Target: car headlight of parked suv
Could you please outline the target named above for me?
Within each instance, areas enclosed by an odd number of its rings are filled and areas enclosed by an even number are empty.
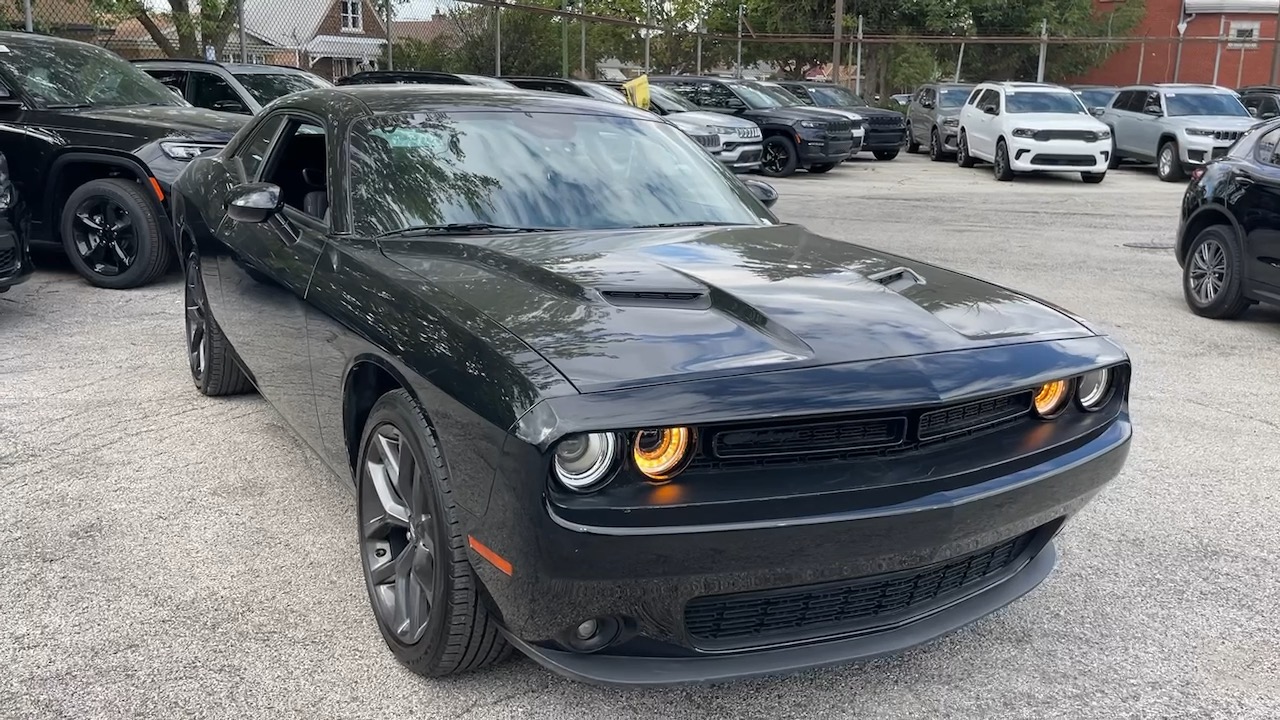
[[[1024,128],[1015,128],[1012,132],[1013,137],[1030,138],[1034,137],[1036,131],[1034,129]]]
[[[1112,132],[1108,129],[1098,131],[1097,136],[1100,140],[1106,140],[1112,138]]]
[[[1210,137],[1214,135],[1215,131],[1208,129],[1189,128],[1184,131],[1189,135],[1193,136]]]
[[[824,129],[828,126],[825,122],[804,120],[799,123],[800,127],[810,129]]]
[[[160,146],[164,153],[171,159],[189,161],[209,150],[215,149],[219,149],[224,146],[219,144],[180,142],[161,142]]]
[[[957,117],[949,117],[943,119],[941,123],[943,127],[950,128],[955,128],[959,126],[959,121]]]

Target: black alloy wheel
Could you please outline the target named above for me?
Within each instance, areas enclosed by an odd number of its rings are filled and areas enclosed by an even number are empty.
[[[467,540],[459,524],[443,454],[423,410],[407,391],[394,390],[377,399],[365,424],[356,469],[359,546],[366,587],[377,624],[387,646],[400,662],[421,675],[437,677],[475,669],[503,660],[511,650],[481,597],[480,581],[467,551]],[[499,574],[500,570],[486,565],[487,571]]]
[[[938,131],[935,127],[931,132],[929,146],[929,156],[932,161],[939,162],[943,160],[942,142],[939,135]]]
[[[975,164],[975,159],[969,155],[968,148],[967,134],[961,129],[958,140],[957,146],[956,161],[959,166],[963,168],[972,168]]]
[[[193,259],[186,264],[185,314],[187,350],[191,375],[197,387],[201,387],[207,378],[208,358],[208,324],[207,305],[198,263]]]
[[[1230,226],[1218,225],[1203,229],[1193,241],[1183,266],[1183,285],[1185,302],[1196,315],[1215,319],[1231,319],[1239,316],[1252,303],[1243,294],[1242,264],[1234,231]]]
[[[798,165],[798,152],[794,142],[786,137],[776,135],[765,138],[763,145],[761,161],[761,173],[769,177],[786,177],[794,174]]]
[[[223,396],[241,394],[253,390],[253,385],[236,360],[230,344],[211,315],[197,256],[193,251],[188,257],[185,267],[185,287],[184,291],[186,348],[192,380],[199,391],[208,396]]]
[[[72,264],[83,277],[96,286],[117,289],[133,288],[153,282],[165,272],[170,262],[171,250],[162,232],[151,202],[136,182],[116,178],[89,181],[72,192],[63,209],[60,228],[64,248]]]
[[[920,143],[916,141],[912,125],[908,122],[907,129],[908,144],[906,149],[908,153],[915,154],[919,152],[921,147]]]
[[[1000,139],[997,143],[994,155],[993,170],[994,176],[997,181],[1007,182],[1012,180],[1014,176],[1013,170],[1011,169],[1007,146],[1004,140]]]

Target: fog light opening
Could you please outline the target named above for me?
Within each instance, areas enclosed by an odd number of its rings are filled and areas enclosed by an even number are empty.
[[[622,625],[617,619],[610,617],[601,617],[588,619],[578,624],[567,633],[567,645],[574,651],[586,653],[597,652],[615,643],[621,634]]]

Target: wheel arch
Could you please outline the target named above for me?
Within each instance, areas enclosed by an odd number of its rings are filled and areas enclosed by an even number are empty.
[[[1171,141],[1177,145],[1177,135],[1170,131],[1163,131],[1160,136],[1157,145],[1156,153],[1157,157],[1160,151],[1164,146],[1167,143]]]
[[[52,230],[50,239],[59,239],[61,232],[61,216],[65,203],[75,189],[93,180],[116,178],[131,179],[141,185],[155,214],[163,236],[166,240],[173,241],[173,230],[162,197],[156,196],[160,189],[154,178],[141,162],[129,156],[95,151],[69,151],[58,155],[50,164],[45,184],[45,199],[41,213],[48,227]]]
[[[1176,256],[1180,266],[1184,265],[1192,241],[1208,227],[1219,225],[1230,227],[1238,245],[1243,249],[1243,242],[1244,234],[1239,223],[1226,208],[1218,204],[1211,203],[1203,206],[1195,211],[1182,226],[1178,235],[1175,248]]]
[[[412,385],[400,370],[390,360],[375,354],[367,353],[354,358],[343,379],[342,424],[348,464],[354,478],[360,450],[360,442],[365,424],[377,400],[387,393],[396,390],[404,390],[423,411],[429,425],[433,425],[428,408],[424,406]]]

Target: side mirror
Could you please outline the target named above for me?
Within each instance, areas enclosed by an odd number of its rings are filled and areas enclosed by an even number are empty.
[[[993,115],[994,116],[998,114],[998,110],[996,106],[988,104],[983,107],[983,112],[989,115]]]
[[[280,187],[269,183],[249,183],[233,187],[227,208],[228,214],[235,222],[256,224],[264,222],[280,211],[283,206]]]
[[[1163,112],[1159,105],[1149,105],[1144,108],[1144,113],[1150,115],[1160,117],[1158,116],[1163,116]]]
[[[213,103],[213,109],[219,111],[235,113],[245,113],[248,111],[243,104],[237,101],[231,100],[222,100]]]
[[[742,181],[756,199],[760,201],[766,208],[772,207],[777,201],[779,196],[775,188],[767,183],[759,180],[747,178]]]
[[[920,103],[921,107],[925,109],[934,109],[934,104],[932,101],[925,99],[927,100],[921,100]]]
[[[1089,109],[1090,114],[1096,117],[1101,117],[1105,112],[1106,108],[1102,107],[1093,107]]]
[[[1258,117],[1258,107],[1247,107],[1247,110],[1252,117]]]

